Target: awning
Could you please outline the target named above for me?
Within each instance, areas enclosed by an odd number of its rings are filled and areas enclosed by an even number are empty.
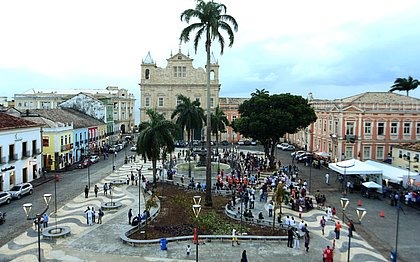
[[[367,188],[381,189],[382,187],[382,186],[374,182],[370,181],[362,183],[363,186]]]

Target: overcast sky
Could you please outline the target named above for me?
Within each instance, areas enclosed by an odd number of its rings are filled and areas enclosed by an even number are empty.
[[[413,77],[420,80],[420,1],[410,0],[399,1],[385,0],[322,1],[304,0],[299,1],[263,0],[258,1],[244,0],[219,0],[227,6],[227,12],[237,20],[239,27],[232,49],[227,46],[221,57],[218,44],[214,43],[214,53],[220,64],[221,97],[247,97],[257,89],[265,89],[272,93],[290,93],[305,96],[311,91],[315,98],[340,98],[368,91],[387,91],[397,77]],[[65,89],[71,88],[80,89],[91,88],[100,89],[113,85],[130,90],[139,99],[140,64],[149,50],[158,67],[166,67],[166,59],[179,48],[179,36],[186,23],[180,21],[180,15],[184,10],[195,7],[195,0],[123,0],[119,1],[97,0],[47,1],[47,0],[0,1],[1,40],[0,45],[0,79],[1,95],[11,97],[16,93],[22,93],[32,88]],[[205,67],[204,42],[201,42],[196,55],[191,43],[182,45],[182,51],[194,58],[194,67]],[[420,87],[409,95],[420,98]]]

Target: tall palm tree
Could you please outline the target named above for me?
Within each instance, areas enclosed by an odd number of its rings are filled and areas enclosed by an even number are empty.
[[[150,119],[148,122],[141,122],[142,129],[139,134],[137,144],[137,153],[142,155],[144,158],[148,158],[152,160],[153,179],[153,183],[156,187],[156,176],[157,170],[156,166],[158,161],[161,149],[162,149],[167,153],[171,153],[175,150],[174,143],[174,138],[178,130],[177,125],[170,121],[165,119],[163,115],[157,112],[153,109],[148,109],[146,113]]]
[[[221,133],[226,131],[226,126],[230,124],[225,113],[221,110],[219,106],[217,106],[214,113],[211,114],[211,127],[213,135],[215,135],[216,139],[216,151],[218,154],[218,150],[219,136]]]
[[[407,79],[405,78],[397,78],[389,91],[389,92],[398,91],[406,91],[407,96],[409,95],[409,91],[412,90],[416,89],[420,83],[417,79],[413,79],[410,75]]]
[[[197,52],[198,44],[201,38],[205,35],[205,48],[207,56],[206,66],[207,80],[207,113],[206,146],[207,150],[206,173],[206,187],[205,206],[212,206],[211,187],[211,146],[210,142],[211,138],[211,126],[210,103],[210,63],[211,45],[213,41],[217,40],[221,47],[221,54],[223,54],[225,41],[219,30],[220,29],[224,30],[229,36],[229,47],[233,46],[234,38],[234,31],[237,31],[238,27],[236,20],[231,16],[226,14],[226,6],[212,1],[208,2],[204,2],[203,0],[198,0],[195,9],[186,9],[181,15],[181,21],[185,20],[188,24],[191,18],[197,18],[198,22],[191,24],[182,30],[180,37],[181,42],[187,42],[190,40],[189,36],[193,31],[198,30],[194,38],[194,44],[195,52]],[[233,25],[233,31],[232,29],[231,25]]]
[[[191,102],[190,98],[183,95],[178,95],[177,97],[180,102],[175,109],[171,115],[171,119],[177,118],[176,123],[180,128],[182,130],[186,129],[187,133],[188,144],[190,148],[190,152],[188,154],[188,159],[190,162],[190,156],[192,143],[193,129],[203,128],[204,116],[204,110],[200,107],[200,103],[197,99]],[[189,171],[188,176],[191,177],[191,167],[189,161]]]

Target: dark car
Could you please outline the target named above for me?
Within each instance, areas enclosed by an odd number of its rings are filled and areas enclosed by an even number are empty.
[[[228,146],[229,144],[230,143],[226,140],[224,140],[220,143],[224,146]]]

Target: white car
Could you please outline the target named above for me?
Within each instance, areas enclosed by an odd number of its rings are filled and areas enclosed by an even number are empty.
[[[11,193],[12,198],[15,198],[20,199],[22,196],[27,194],[32,195],[33,193],[33,188],[32,184],[28,183],[24,183],[22,184],[16,185],[12,187],[9,191],[10,195]]]
[[[277,144],[277,148],[284,150],[290,145],[287,143],[280,143],[282,144]]]
[[[297,156],[306,152],[307,151],[299,150],[297,151],[295,151],[291,153],[291,157]]]
[[[5,204],[3,203],[9,204],[11,202],[12,198],[11,194],[8,192],[0,192],[0,204]]]
[[[130,147],[130,151],[136,151],[137,149],[137,147],[138,146],[134,145]]]
[[[91,163],[95,163],[99,162],[100,158],[98,155],[91,155],[89,159]]]

